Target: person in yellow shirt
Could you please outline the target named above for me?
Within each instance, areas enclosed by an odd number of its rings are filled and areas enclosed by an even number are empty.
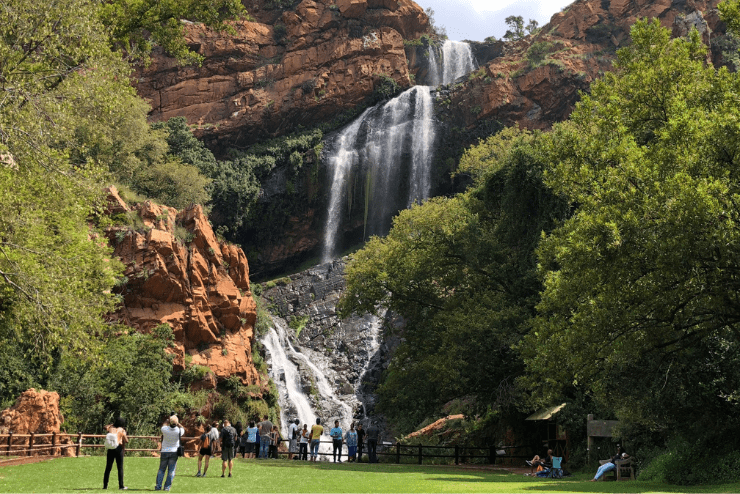
[[[315,461],[317,460],[320,441],[321,434],[323,434],[323,426],[320,425],[320,418],[316,418],[316,424],[312,426],[310,436],[311,461]]]

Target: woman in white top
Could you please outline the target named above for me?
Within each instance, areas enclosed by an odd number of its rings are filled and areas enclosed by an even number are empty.
[[[155,490],[158,491],[162,489],[162,480],[167,469],[167,477],[164,486],[164,491],[169,491],[175,474],[176,465],[178,457],[177,450],[180,445],[180,439],[184,434],[184,429],[179,426],[178,416],[172,415],[165,424],[161,427],[162,437],[162,443],[160,455],[160,465],[156,480]]]

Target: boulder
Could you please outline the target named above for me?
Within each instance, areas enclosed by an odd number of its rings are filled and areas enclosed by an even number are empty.
[[[48,434],[59,433],[64,420],[59,409],[60,398],[58,393],[31,388],[20,395],[13,406],[0,412],[0,432],[5,434],[10,433],[22,435],[31,434]],[[34,437],[34,451],[32,456],[58,455],[74,456],[74,448],[51,448],[52,437],[45,436],[43,437]],[[13,438],[11,447],[16,450],[26,449],[30,441],[28,437]],[[66,436],[58,437],[56,444],[61,445],[67,444],[71,445],[75,442]],[[26,456],[25,452],[18,450],[17,455]]]

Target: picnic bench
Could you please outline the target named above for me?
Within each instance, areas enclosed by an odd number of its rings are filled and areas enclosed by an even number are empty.
[[[605,480],[607,475],[613,473],[615,477],[614,479],[618,481],[623,480],[635,480],[633,465],[632,467],[632,458],[628,458],[626,459],[618,460],[617,459],[615,463],[616,467],[614,470],[611,470],[604,475],[601,480]],[[599,460],[601,466],[612,461],[608,459],[606,460]]]

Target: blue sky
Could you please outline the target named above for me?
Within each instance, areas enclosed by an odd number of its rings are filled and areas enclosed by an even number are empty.
[[[426,9],[430,6],[435,12],[434,19],[436,25],[445,27],[449,38],[453,40],[466,40],[481,41],[488,36],[502,37],[507,29],[504,19],[510,15],[520,15],[525,18],[525,23],[530,19],[535,19],[542,25],[546,24],[552,15],[571,3],[574,0],[415,0],[417,4]]]

